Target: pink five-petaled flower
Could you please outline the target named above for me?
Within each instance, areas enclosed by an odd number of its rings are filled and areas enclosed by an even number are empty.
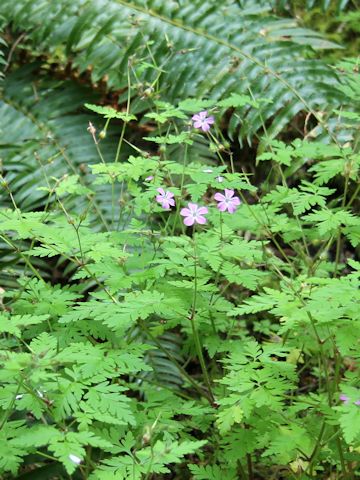
[[[237,207],[241,203],[239,198],[235,196],[234,195],[234,190],[227,189],[226,188],[224,192],[225,194],[224,195],[220,193],[216,193],[214,197],[215,199],[218,203],[217,208],[222,212],[227,211],[232,214],[236,211]]]
[[[164,191],[164,189],[158,187],[157,192],[160,194],[156,196],[156,201],[161,204],[162,208],[169,211],[171,206],[175,206],[174,194],[169,191]]]
[[[182,208],[180,212],[180,215],[184,216],[184,224],[187,226],[191,226],[195,223],[201,224],[205,224],[207,220],[206,219],[203,215],[207,214],[209,210],[205,207],[201,207],[196,204],[190,203],[188,203],[188,208]]]
[[[209,131],[210,130],[210,126],[214,123],[214,117],[212,116],[207,116],[208,112],[207,111],[203,111],[197,114],[196,114],[192,117],[193,123],[194,128],[200,129],[205,132]]]

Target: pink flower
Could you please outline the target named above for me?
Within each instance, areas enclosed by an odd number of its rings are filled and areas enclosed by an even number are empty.
[[[234,190],[226,189],[225,190],[225,195],[224,195],[220,193],[216,193],[214,197],[217,202],[218,200],[218,206],[217,204],[218,209],[222,212],[227,211],[232,214],[236,211],[237,207],[241,203],[239,198],[235,196],[234,195]]]
[[[146,183],[147,182],[149,182],[153,180],[154,178],[155,177],[151,175],[145,178]]]
[[[350,400],[350,399],[347,395],[341,394],[339,398],[344,404],[348,404]],[[353,402],[355,405],[360,406],[360,399],[357,400]]]
[[[171,206],[175,206],[174,194],[169,191],[164,191],[164,189],[158,187],[157,192],[160,194],[156,196],[156,201],[161,204],[162,208],[169,211]]]
[[[207,117],[208,112],[207,111],[203,111],[197,114],[196,114],[192,117],[193,123],[194,128],[200,129],[206,132],[210,130],[210,126],[214,123],[214,117],[212,116]]]
[[[188,226],[192,226],[195,223],[201,224],[205,224],[207,220],[206,219],[203,215],[207,214],[209,210],[205,207],[200,207],[196,204],[190,203],[188,203],[188,208],[184,208],[180,210],[180,215],[184,216],[184,224]]]

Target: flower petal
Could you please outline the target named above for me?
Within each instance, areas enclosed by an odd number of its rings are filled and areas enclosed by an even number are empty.
[[[189,217],[187,216],[192,216],[192,212],[188,209],[190,208],[182,208],[180,212],[180,215],[182,216]]]
[[[207,111],[203,111],[198,114],[200,119],[205,120],[207,116],[208,112]]]
[[[234,190],[230,189],[225,189],[225,197],[228,199],[232,198],[234,195]]]
[[[204,122],[202,125],[201,129],[205,132],[209,131],[210,129],[210,125]]]
[[[158,188],[157,191],[158,192],[163,196],[165,195],[165,193],[164,189],[160,188]]]
[[[195,221],[193,216],[192,215],[190,216],[185,217],[183,221],[186,226],[192,226],[194,224],[194,220]]]
[[[175,200],[173,198],[169,198],[168,201],[169,205],[174,206],[175,206]]]
[[[232,199],[232,203],[235,205],[240,205],[241,203],[240,199],[237,197],[233,197]]]
[[[224,202],[219,202],[217,206],[217,207],[219,210],[219,211],[223,212],[227,210],[227,204]]]
[[[197,210],[197,214],[202,215],[204,215],[208,213],[208,211],[207,207],[199,207]]]
[[[191,213],[195,213],[198,209],[198,205],[193,203],[188,203],[188,207]]]
[[[206,120],[208,124],[213,124],[215,121],[213,116],[209,116]]]
[[[166,199],[164,199],[161,206],[166,210],[169,210],[170,208],[170,204],[168,200]]]
[[[205,217],[201,216],[197,216],[196,218],[196,222],[199,224],[204,224],[208,221],[207,220]]]
[[[222,194],[218,192],[218,194],[217,192],[214,196],[214,199],[221,202],[221,201],[225,201],[226,199],[226,197]]]
[[[196,114],[192,116],[192,120],[195,121],[201,121],[201,118],[199,114]]]
[[[229,203],[228,206],[228,212],[232,214],[236,211],[237,207],[231,203]]]
[[[200,120],[196,121],[195,121],[193,126],[195,127],[193,128],[198,128],[198,129],[202,128],[202,121]]]

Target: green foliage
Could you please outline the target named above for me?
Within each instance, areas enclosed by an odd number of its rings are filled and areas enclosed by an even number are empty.
[[[229,122],[230,133],[240,129],[240,136],[249,138],[278,112],[277,121],[267,128],[268,134],[275,135],[301,111],[310,109],[314,112],[328,105],[338,105],[340,98],[331,87],[337,83],[336,77],[323,61],[307,58],[307,49],[333,49],[339,47],[313,31],[298,27],[293,19],[280,19],[270,14],[272,6],[267,1],[259,8],[256,2],[187,2],[185,7],[175,2],[108,0],[89,2],[61,0],[55,4],[50,0],[25,1],[19,9],[11,0],[3,0],[0,12],[16,31],[26,31],[24,47],[36,55],[47,53],[51,62],[57,62],[65,66],[67,59],[71,59],[72,67],[80,73],[90,72],[92,82],[96,83],[105,79],[108,89],[127,89],[131,80],[131,96],[138,95],[135,113],[143,111],[158,98],[157,92],[161,92],[161,99],[173,103],[188,97],[208,97],[214,100],[222,99],[231,93],[235,94],[232,102],[217,104],[222,108],[227,108],[235,101],[240,113],[233,116]],[[249,109],[243,97],[244,91],[250,96],[252,105],[258,105],[260,109]],[[259,99],[264,96],[272,100],[262,104]]]
[[[355,479],[360,473],[360,411],[359,342],[360,264],[356,259],[360,242],[359,201],[359,79],[356,71],[357,59],[344,59],[332,68],[315,59],[314,49],[334,47],[316,34],[268,12],[288,10],[293,2],[157,2],[37,0],[17,3],[3,1],[0,7],[4,19],[4,58],[10,60],[5,80],[1,83],[0,122],[1,185],[0,234],[1,249],[0,332],[0,477],[7,479],[159,480],[172,477],[198,480],[313,479]],[[205,111],[214,121],[208,130],[195,127],[192,115]],[[238,139],[247,136],[253,150],[240,150]],[[203,208],[201,216],[191,217],[195,205]],[[317,2],[327,12],[328,2]]]
[[[51,285],[38,276],[19,280],[20,290],[7,291],[4,296],[9,308],[1,314],[2,343],[2,423],[7,444],[1,468],[15,474],[30,454],[59,461],[68,474],[86,468],[92,479],[144,477],[169,473],[189,454],[203,462],[205,444],[214,450],[208,462],[188,466],[194,478],[211,479],[221,477],[232,479],[253,459],[261,476],[275,464],[294,473],[304,470],[312,477],[322,469],[341,469],[343,454],[350,460],[359,447],[358,412],[358,381],[352,370],[344,370],[347,359],[358,359],[359,287],[360,278],[356,261],[345,265],[338,249],[331,247],[345,241],[358,245],[359,225],[346,192],[339,207],[337,185],[325,186],[336,177],[345,178],[348,190],[358,179],[358,170],[341,168],[326,178],[318,176],[322,165],[333,156],[346,163],[356,155],[349,147],[340,150],[338,145],[294,142],[294,146],[272,142],[259,158],[287,168],[312,157],[314,163],[298,186],[275,185],[254,204],[247,201],[256,190],[244,173],[224,173],[220,184],[218,178],[223,169],[204,169],[203,165],[185,160],[183,165],[166,159],[129,156],[126,162],[92,164],[92,194],[97,185],[128,184],[121,213],[124,218],[135,215],[128,227],[113,216],[110,231],[93,231],[86,214],[79,218],[70,198],[87,197],[89,190],[77,184],[77,177],[68,177],[54,189],[59,207],[34,213],[3,209],[0,222],[0,234],[14,245],[28,241],[32,247],[21,251],[29,266],[37,258],[62,256],[74,266],[72,286]],[[187,236],[181,224],[180,205],[191,199],[208,204],[208,224]],[[239,190],[243,203],[234,214],[217,212],[211,192],[220,187]],[[165,212],[154,200],[158,188],[168,182],[177,202],[173,212]],[[303,370],[308,376],[314,388],[298,395]],[[184,357],[199,365],[200,379],[190,375]],[[187,152],[182,131],[176,137],[164,135]],[[332,455],[330,464],[323,457],[318,438]],[[282,247],[285,242],[297,255],[290,258]],[[350,400],[339,404],[340,392]],[[258,341],[245,326],[251,324]],[[176,332],[183,339],[176,348]]]
[[[359,6],[357,2],[352,0],[275,0],[270,2],[274,7],[278,14],[292,15],[300,19],[300,24],[307,28],[314,29],[326,36],[326,38],[335,42],[340,42],[346,47],[347,55],[357,55],[359,46],[359,40],[358,36],[359,28]],[[324,53],[331,58],[338,58],[342,56],[342,52],[336,51]]]

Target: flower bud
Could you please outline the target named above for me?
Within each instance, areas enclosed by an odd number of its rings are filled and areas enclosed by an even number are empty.
[[[70,454],[69,456],[69,460],[75,464],[78,465],[82,462],[82,459],[79,457],[73,454]]]
[[[145,431],[143,435],[142,440],[143,445],[149,444],[151,440],[151,428],[148,426],[146,426],[145,429]]]
[[[147,98],[151,97],[154,91],[155,90],[151,87],[146,88],[143,92],[143,97],[147,97]]]

